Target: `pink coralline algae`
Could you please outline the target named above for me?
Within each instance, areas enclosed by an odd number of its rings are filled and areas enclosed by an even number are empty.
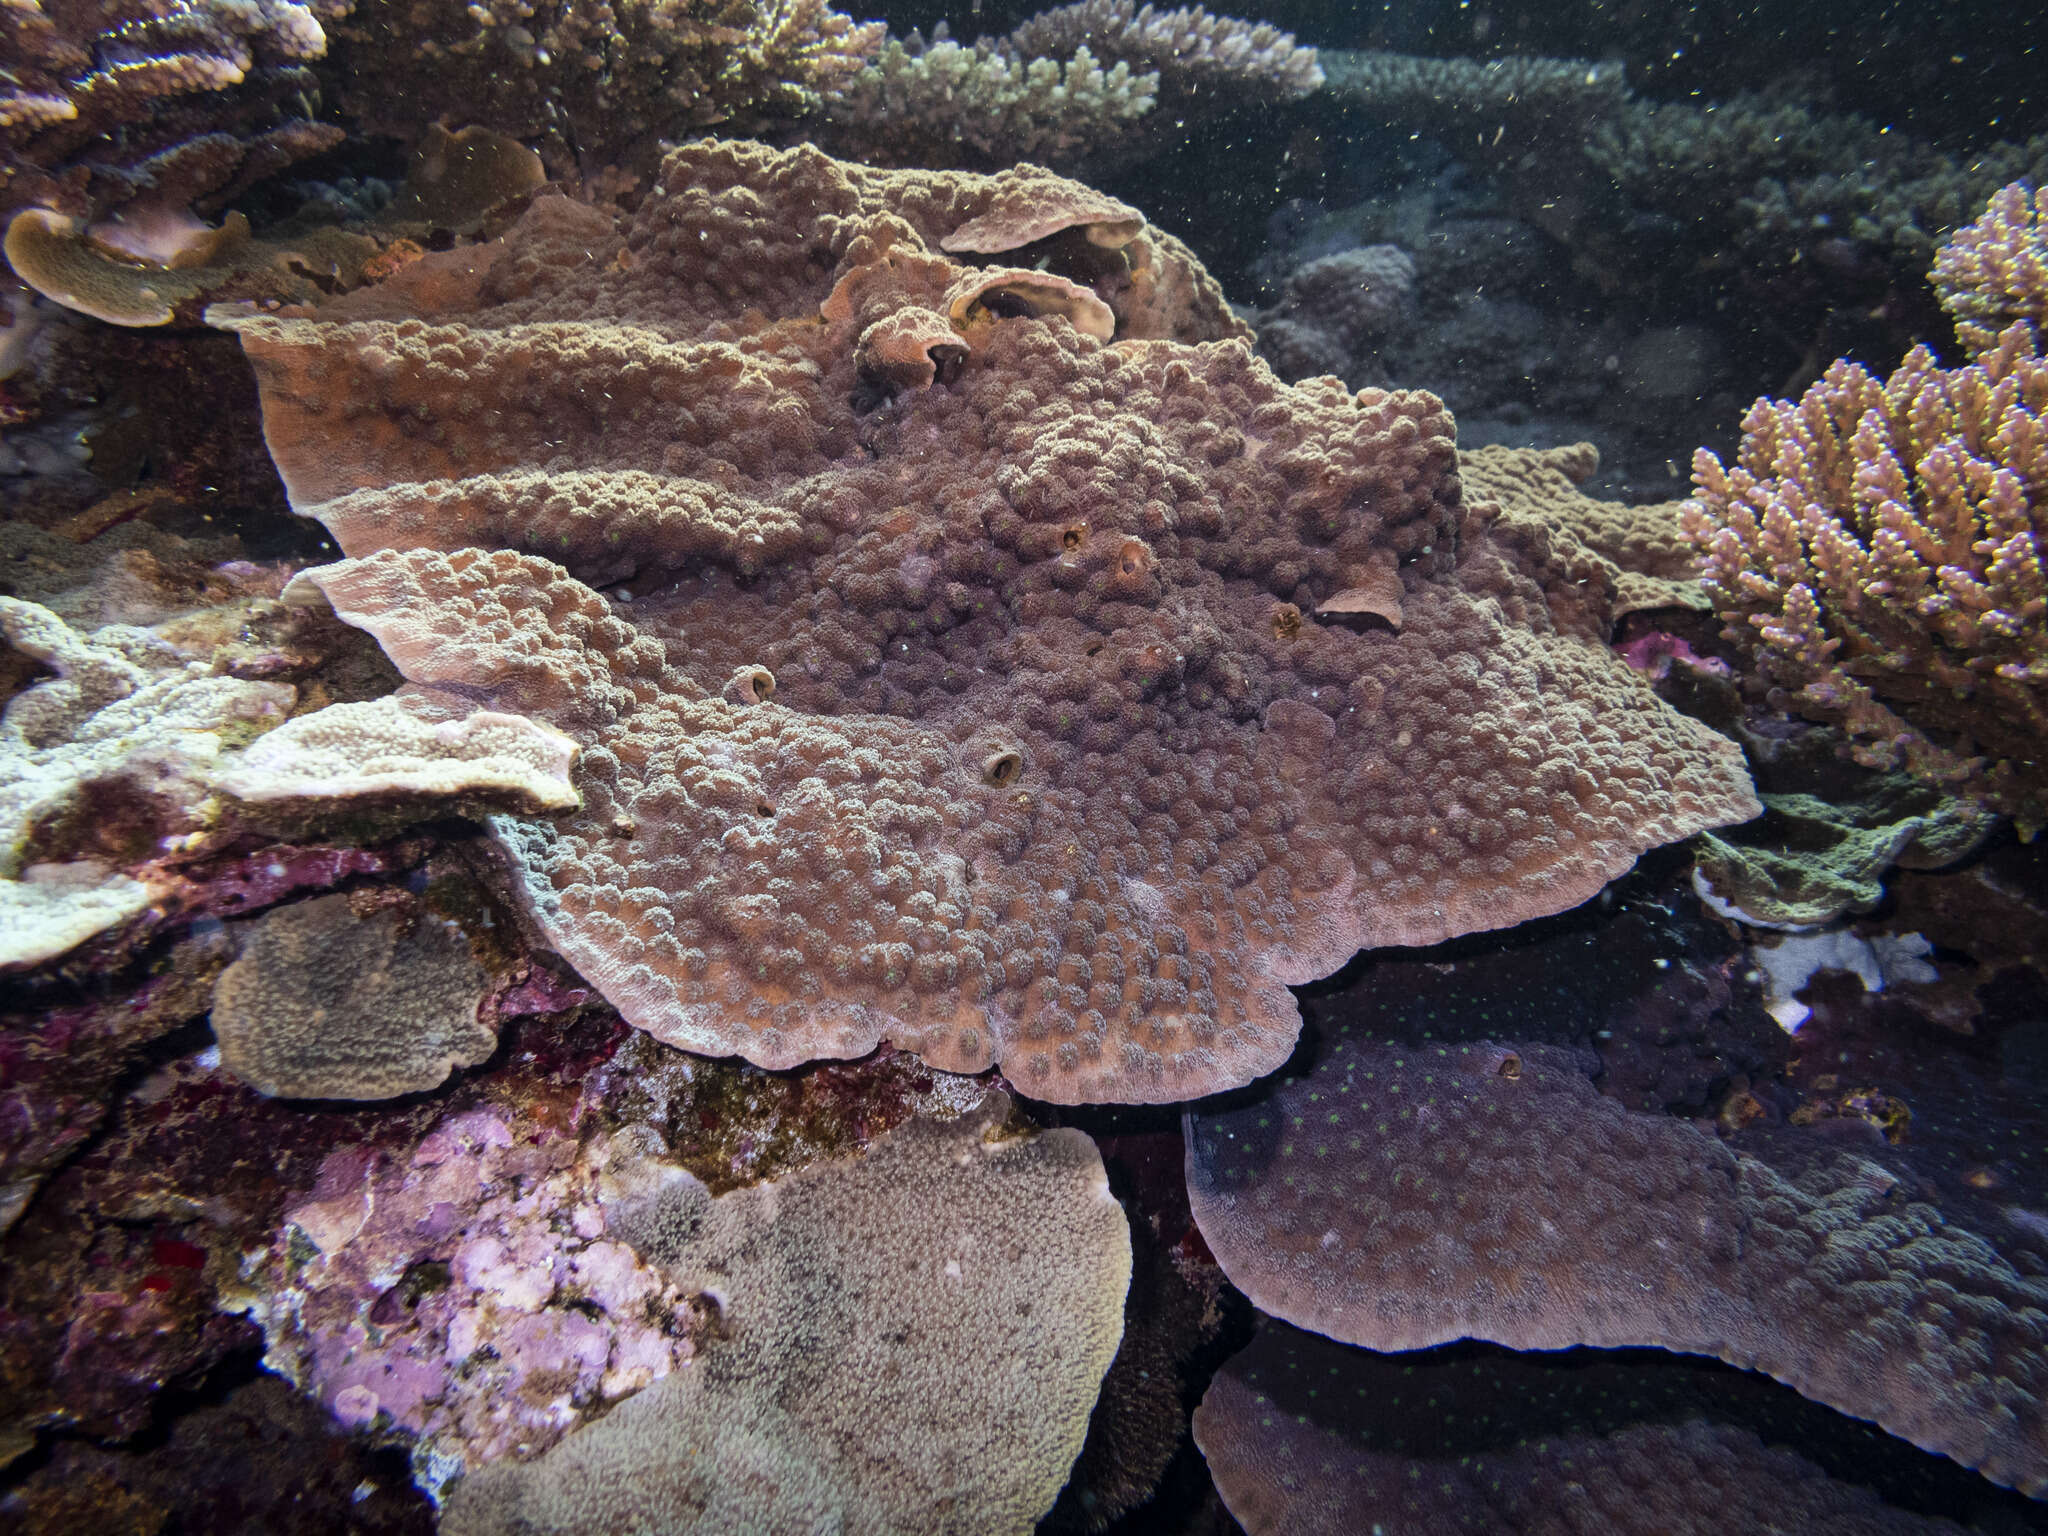
[[[286,1213],[283,1230],[244,1278],[246,1306],[270,1336],[269,1363],[322,1401],[342,1423],[410,1441],[418,1482],[432,1493],[460,1472],[501,1456],[537,1454],[603,1405],[639,1390],[689,1357],[687,1298],[606,1231],[597,1196],[598,1163],[572,1134],[524,1123],[498,1107],[451,1113],[403,1158],[344,1148],[328,1158],[311,1193]]]
[[[550,722],[582,743],[578,813],[492,823],[528,911],[558,951],[633,1023],[675,1046],[781,1067],[894,1042],[941,1069],[974,1073],[997,1061],[1025,1092],[1050,1101],[1177,1100],[1245,1083],[1286,1059],[1299,1024],[1286,984],[1329,973],[1363,945],[1427,942],[1572,906],[1656,844],[1756,812],[1737,748],[1668,708],[1605,647],[1613,615],[1558,548],[1461,499],[1449,419],[1433,396],[1278,383],[1187,250],[1118,202],[1030,167],[996,176],[872,171],[804,151],[715,142],[680,149],[629,220],[546,197],[498,244],[421,261],[386,284],[308,314],[213,313],[240,333],[263,388],[266,434],[298,510],[323,519],[351,559],[301,577],[377,638],[420,696],[451,694]]]
[[[1651,629],[1618,648],[1618,654],[1635,670],[1648,673],[1653,679],[1662,680],[1675,664],[1692,671],[1723,677],[1731,675],[1727,663],[1717,658],[1703,658],[1696,653],[1687,638]]]

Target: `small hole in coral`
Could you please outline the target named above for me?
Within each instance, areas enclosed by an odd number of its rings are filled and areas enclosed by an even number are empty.
[[[1079,549],[1085,538],[1086,532],[1085,525],[1069,525],[1062,533],[1062,545],[1066,550],[1071,551]]]
[[[776,691],[776,680],[772,672],[763,667],[749,667],[736,673],[727,688],[727,697],[735,703],[752,704],[767,702]]]
[[[1518,1056],[1511,1054],[1503,1058],[1497,1067],[1498,1076],[1511,1081],[1519,1079],[1521,1072],[1521,1062]]]
[[[1011,291],[1000,289],[991,289],[980,296],[978,303],[996,318],[1031,318],[1037,316],[1038,310],[1028,297]]]
[[[1016,781],[1022,772],[1023,765],[1021,757],[1016,751],[1007,749],[991,754],[986,760],[983,767],[983,782],[993,787],[1006,787]]]
[[[704,1291],[690,1296],[685,1304],[690,1333],[702,1337],[730,1338],[731,1330],[727,1320],[724,1299],[714,1292]]]
[[[773,817],[776,809],[768,801],[762,800],[757,803],[755,810],[756,814],[765,817]]]

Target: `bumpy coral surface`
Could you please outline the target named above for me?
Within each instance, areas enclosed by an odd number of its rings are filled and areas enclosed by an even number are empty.
[[[1599,467],[1599,451],[1589,442],[1560,448],[1534,449],[1487,446],[1461,454],[1460,464],[1467,498],[1497,503],[1512,522],[1549,528],[1581,545],[1614,568],[1595,577],[1614,591],[1609,602],[1616,616],[1640,609],[1664,607],[1704,608],[1708,605],[1699,583],[1701,557],[1685,534],[1679,502],[1665,502],[1634,506],[1600,500],[1580,489]]]
[[[1849,1470],[1835,1476],[1811,1459],[1818,1413],[1772,1420],[1754,1393],[1708,1391],[1692,1398],[1640,1364],[1551,1365],[1522,1360],[1433,1358],[1421,1365],[1384,1359],[1270,1322],[1216,1377],[1195,1416],[1195,1434],[1227,1505],[1253,1536],[1338,1536],[1362,1530],[1553,1536],[1596,1531],[1609,1536],[1717,1536],[1730,1532],[1798,1530],[1835,1536],[1961,1536],[1964,1526],[1886,1505]]]
[[[324,520],[352,559],[308,576],[419,685],[540,717],[584,742],[578,815],[496,825],[550,940],[636,1024],[686,1048],[779,1066],[894,1041],[953,1071],[1001,1060],[1022,1088],[1050,1100],[1178,1100],[1247,1081],[1285,1059],[1299,1022],[1285,985],[1331,971],[1357,949],[1509,924],[1584,900],[1648,846],[1755,813],[1736,747],[1668,709],[1605,648],[1607,625],[1568,571],[1460,503],[1449,420],[1432,396],[1280,385],[1250,354],[1214,286],[1178,245],[1114,202],[1036,170],[991,177],[880,172],[729,143],[681,150],[629,224],[552,199],[498,246],[437,259],[309,317],[227,314],[258,369],[270,442],[297,508]],[[1051,270],[989,285],[974,259]],[[1108,307],[1112,340],[1075,330],[1096,312],[1076,287]],[[927,337],[929,370],[903,358],[906,335]]]
[[[1119,1338],[1132,1258],[1128,1231],[1092,1141],[1069,1128],[1021,1138],[1001,1128],[1009,1101],[1001,1095],[958,1121],[910,1120],[857,1159],[832,1162],[714,1199],[698,1181],[661,1162],[620,1162],[607,1182],[602,1217],[612,1238],[648,1257],[658,1277],[711,1317],[694,1358],[530,1463],[502,1460],[474,1473],[454,1490],[441,1528],[451,1536],[502,1532],[813,1530],[1026,1533],[1052,1503],[1080,1447],[1090,1410]]]
[[[1868,1126],[1838,1137],[1785,1132],[1733,1147],[1686,1119],[1630,1112],[1595,1089],[1586,1054],[1564,1047],[1454,1038],[1386,1043],[1340,1025],[1314,1070],[1259,1104],[1191,1119],[1188,1171],[1195,1215],[1226,1273],[1265,1311],[1353,1344],[1399,1351],[1475,1336],[1520,1349],[1644,1345],[1719,1355],[2035,1495],[2048,1488],[2048,1432],[2037,1407],[2048,1386],[2048,1297],[2035,1236],[2000,1225],[1981,1233],[1954,1202],[1916,1198],[1906,1179],[1857,1145]]]
[[[382,1099],[437,1087],[454,1068],[488,1058],[496,1036],[477,1019],[489,980],[460,929],[408,904],[389,903],[359,914],[345,895],[330,895],[280,908],[259,919],[216,987],[211,1018],[225,1067],[245,1083],[275,1097]]]

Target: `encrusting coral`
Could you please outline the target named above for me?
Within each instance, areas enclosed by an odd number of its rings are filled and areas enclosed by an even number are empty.
[[[1900,765],[1946,790],[2013,816],[2028,837],[2048,818],[2048,586],[2041,549],[2048,508],[2048,365],[2033,317],[2048,306],[2042,232],[2024,193],[2014,188],[1937,260],[1934,278],[1960,322],[1969,362],[1943,370],[1927,346],[1916,347],[1887,381],[1848,361],[1836,361],[1797,403],[1760,399],[1746,416],[1741,451],[1732,467],[1704,450],[1694,458],[1695,497],[1685,505],[1686,528],[1706,557],[1705,583],[1728,633],[1794,710],[1846,730],[1859,761],[1878,768]]]
[[[224,1065],[239,1079],[269,1096],[375,1100],[434,1088],[457,1066],[471,1065],[489,1056],[496,1036],[477,1019],[489,980],[459,929],[409,905],[386,903],[367,913],[356,913],[348,896],[336,893],[276,909],[255,921],[239,955],[216,984],[211,1018]]]
[[[1611,620],[1567,572],[1459,500],[1448,421],[1432,396],[1281,384],[1251,356],[1216,289],[1182,247],[1118,203],[1037,170],[991,177],[865,170],[802,151],[706,143],[678,151],[630,222],[548,198],[496,246],[422,259],[390,282],[305,315],[219,311],[257,366],[268,439],[296,508],[324,520],[351,559],[304,575],[419,686],[547,720],[584,743],[581,812],[551,821],[494,821],[532,915],[555,946],[635,1024],[685,1048],[779,1066],[896,1043],[949,1070],[1005,1069],[1042,1099],[1178,1100],[1248,1081],[1285,1059],[1299,1024],[1286,984],[1329,972],[1359,949],[1509,924],[1584,900],[1649,846],[1756,812],[1736,746],[1671,711],[1605,647]],[[932,342],[932,372],[863,374],[861,339],[909,311]],[[956,317],[947,298],[980,254],[1063,277],[997,284]],[[1110,342],[1074,329],[1086,288],[1116,319]]]
[[[916,1118],[882,1138],[863,1157],[831,1162],[717,1198],[680,1169],[622,1155],[601,1186],[603,1222],[613,1244],[642,1254],[661,1279],[710,1315],[692,1358],[530,1462],[502,1459],[470,1474],[452,1490],[440,1529],[451,1536],[507,1531],[594,1533],[629,1529],[711,1533],[739,1529],[1026,1533],[1052,1504],[1081,1446],[1091,1408],[1120,1336],[1132,1260],[1129,1233],[1092,1140],[1068,1128],[1019,1137],[1002,1126],[1009,1100],[1001,1094],[954,1122]]]
[[[1855,1461],[1833,1476],[1812,1439],[1829,1428],[1819,1411],[1793,1417],[1736,1378],[1706,1376],[1694,1383],[1634,1361],[1549,1363],[1542,1357],[1433,1357],[1422,1363],[1365,1353],[1268,1321],[1248,1348],[1223,1365],[1194,1416],[1195,1435],[1226,1504],[1251,1536],[1343,1536],[1365,1528],[1479,1536],[1510,1529],[1522,1536],[1719,1536],[1728,1532],[1796,1530],[1833,1536],[1962,1536],[1964,1525],[1886,1505],[1861,1481]]]

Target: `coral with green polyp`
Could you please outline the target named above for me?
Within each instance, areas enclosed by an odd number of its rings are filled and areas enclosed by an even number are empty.
[[[1760,675],[1800,714],[1844,727],[1858,759],[1874,767],[1902,765],[1921,778],[2014,817],[2027,837],[2048,820],[2048,597],[2041,548],[2048,511],[2048,368],[2034,320],[2048,299],[2025,288],[2048,278],[2041,228],[2020,188],[2010,188],[1937,259],[1933,278],[1958,319],[1969,362],[1944,370],[1926,346],[1916,347],[1887,381],[1840,360],[1795,404],[1764,399],[1752,407],[1734,466],[1702,450],[1693,464],[1697,495],[1685,505],[1686,530],[1706,555],[1706,586],[1734,642],[1748,650]],[[1996,332],[1981,321],[2011,319]]]

